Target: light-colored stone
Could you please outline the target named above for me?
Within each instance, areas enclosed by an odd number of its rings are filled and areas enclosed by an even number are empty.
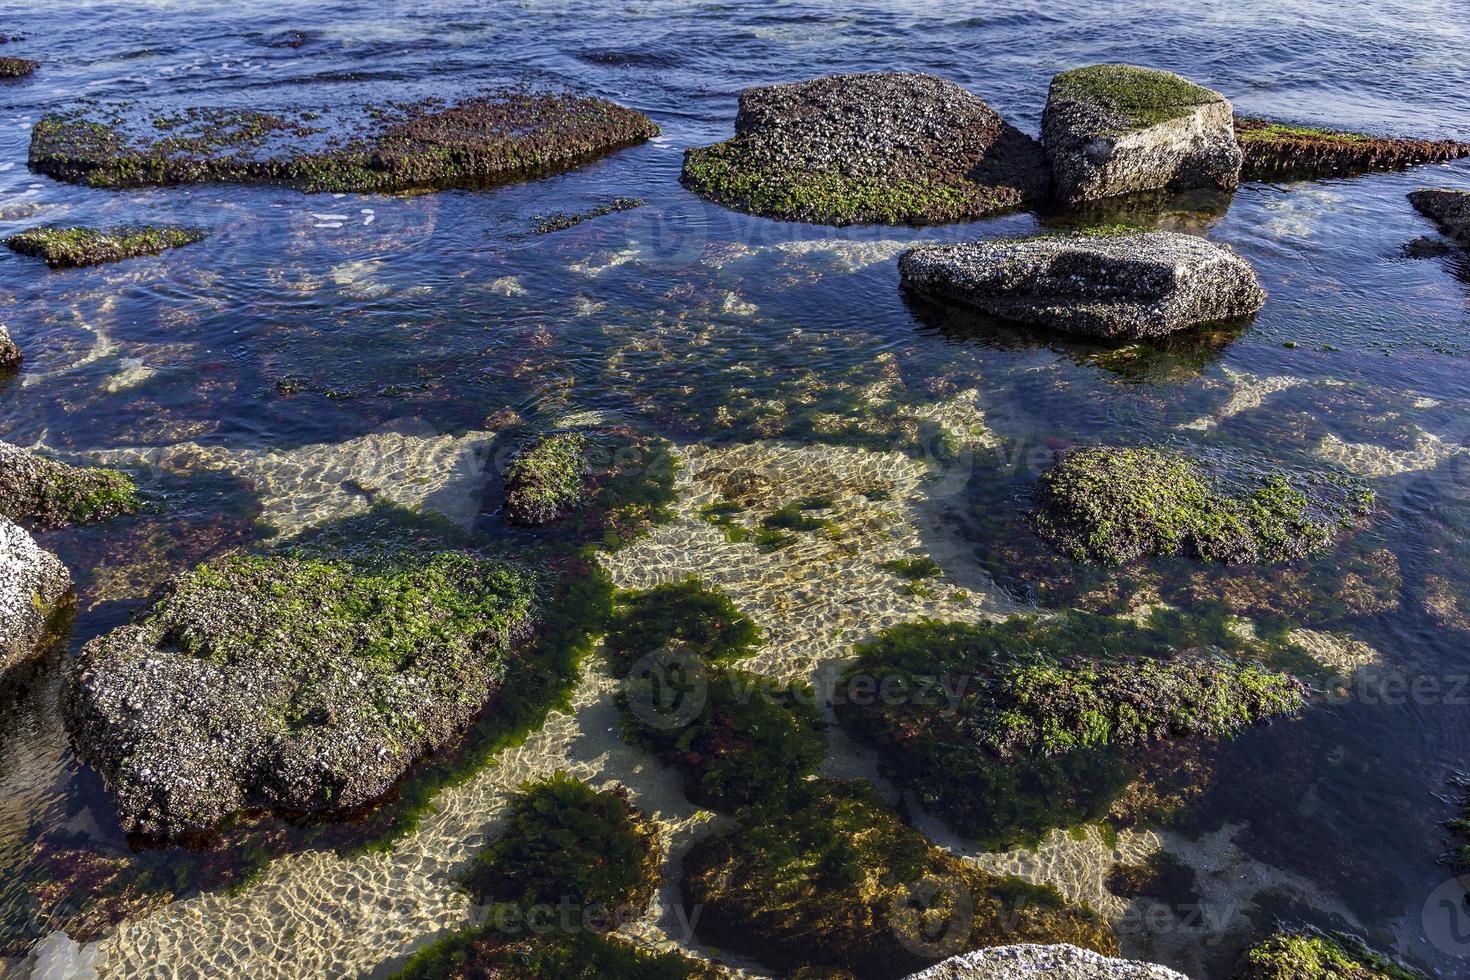
[[[42,651],[51,619],[71,592],[71,578],[69,572],[57,557],[39,546],[27,531],[0,515],[0,680],[14,668],[30,660]]]
[[[953,957],[911,976],[907,980],[1044,980],[1179,980],[1189,980],[1182,974],[1160,965],[1109,957],[1068,944],[1017,944],[987,948]]]

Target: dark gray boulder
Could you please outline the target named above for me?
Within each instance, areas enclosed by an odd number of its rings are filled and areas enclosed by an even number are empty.
[[[1195,325],[1253,314],[1264,304],[1265,296],[1250,265],[1227,247],[1193,236],[1170,232],[1086,233],[920,247],[908,251],[898,261],[904,286],[919,294],[971,306],[993,316],[1086,336],[1126,339],[1155,338]]]
[[[13,341],[4,325],[0,323],[0,374],[11,373],[19,368],[23,359],[21,350]]]
[[[174,578],[132,622],[85,645],[64,705],[68,729],[79,756],[99,771],[116,800],[123,829],[157,837],[202,834],[241,809],[333,816],[377,801],[421,757],[459,735],[494,698],[541,604],[543,576],[522,567],[456,552],[316,553],[294,552],[229,556]]]
[[[1164,189],[1211,188],[1232,189],[1238,186],[1243,156],[1235,137],[1232,106],[1224,96],[1169,72],[1121,64],[1102,64],[1062,72],[1052,79],[1042,124],[1043,138],[1059,197],[1073,203],[1131,193]]]
[[[951,82],[923,73],[867,73],[829,76],[796,83],[746,89],[741,93],[733,140],[687,151],[681,179],[688,188],[727,207],[774,218],[839,225],[859,223],[930,224],[966,220],[1043,201],[1050,194],[1050,175],[1041,144],[1009,124],[983,100]]]
[[[56,618],[65,610],[72,588],[70,573],[57,557],[39,546],[28,532],[0,515],[0,682],[13,670],[45,651],[48,639],[55,633]]]
[[[1417,210],[1436,223],[1446,234],[1462,244],[1470,245],[1470,192],[1455,190],[1431,189],[1419,189],[1407,195],[1411,203]]]
[[[1156,964],[1110,957],[1068,944],[1016,944],[982,949],[950,958],[911,976],[906,980],[1189,980],[1183,974]]]

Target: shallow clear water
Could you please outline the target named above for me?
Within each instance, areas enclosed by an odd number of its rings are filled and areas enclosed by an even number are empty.
[[[1343,464],[1373,482],[1385,506],[1372,540],[1397,556],[1404,584],[1395,611],[1324,625],[1371,644],[1391,670],[1431,679],[1439,693],[1384,697],[1373,687],[1221,749],[1222,781],[1199,806],[1203,826],[1234,827],[1232,865],[1194,841],[1204,873],[1294,887],[1293,898],[1448,977],[1466,974],[1470,946],[1452,913],[1462,895],[1442,864],[1445,779],[1470,757],[1470,657],[1463,638],[1423,611],[1427,577],[1461,574],[1461,530],[1470,520],[1470,259],[1457,252],[1410,258],[1403,246],[1434,233],[1403,196],[1418,186],[1470,187],[1470,163],[1344,180],[1246,186],[1228,202],[1185,198],[1138,218],[1227,241],[1254,264],[1272,299],[1251,325],[1234,335],[1130,358],[911,305],[899,294],[894,260],[903,243],[1034,232],[1030,214],[935,229],[823,229],[740,216],[696,199],[677,184],[682,149],[728,136],[739,88],[845,70],[928,69],[966,86],[1034,133],[1052,73],[1101,59],[1173,68],[1230,96],[1242,112],[1372,131],[1470,139],[1470,14],[1458,3],[1067,3],[1046,4],[606,3],[0,3],[0,33],[26,35],[5,51],[45,63],[34,79],[0,86],[0,235],[45,222],[104,224],[165,220],[208,227],[209,241],[162,257],[64,273],[0,252],[0,316],[29,355],[25,376],[0,387],[0,438],[131,466],[167,503],[167,514],[43,537],[77,572],[82,607],[72,648],[119,623],[168,572],[241,544],[365,507],[357,487],[442,510],[488,536],[502,534],[492,514],[476,517],[495,430],[508,409],[545,424],[589,411],[622,418],[698,454],[701,444],[757,454],[780,502],[859,480],[895,480],[903,510],[871,546],[932,554],[974,601],[959,614],[849,576],[851,610],[817,587],[830,556],[790,554],[779,588],[699,521],[686,517],[611,560],[625,586],[695,570],[717,579],[780,640],[763,653],[763,669],[801,674],[835,663],[834,622],[855,636],[901,617],[1002,612],[1019,599],[988,584],[977,503],[1023,494],[1046,451],[1077,442],[1177,442],[1289,465]],[[81,98],[136,101],[142,108],[335,104],[461,93],[517,82],[571,86],[647,111],[664,136],[573,173],[487,192],[361,197],[218,185],[111,193],[58,184],[25,170],[30,123]],[[510,774],[469,787],[428,839],[361,873],[298,854],[249,892],[162,913],[101,946],[116,971],[342,974],[389,962],[464,912],[448,895],[448,874],[467,846],[455,828],[483,826]],[[62,836],[85,853],[127,853],[99,780],[72,760],[54,710],[59,664],[0,714],[0,942],[13,955],[52,926],[34,913],[37,842]],[[594,720],[577,735],[529,746],[525,772],[571,759],[589,776],[626,778],[678,825],[691,809]],[[893,421],[957,403],[988,435],[926,484],[905,468],[932,448]],[[1086,892],[1107,857],[1058,850],[990,859]],[[646,197],[648,206],[541,237],[530,232],[534,215],[591,208],[617,195]],[[1147,929],[1129,950],[1214,976],[1224,955],[1198,958]],[[352,917],[411,882],[444,908]],[[296,920],[350,923],[306,943],[321,956],[292,961]],[[1019,465],[988,487],[968,466],[988,452]],[[739,446],[769,438],[814,450],[776,462]],[[831,770],[866,772],[870,763],[844,748]],[[1235,908],[1226,935],[1248,933],[1251,917]],[[897,407],[875,420],[875,398]]]

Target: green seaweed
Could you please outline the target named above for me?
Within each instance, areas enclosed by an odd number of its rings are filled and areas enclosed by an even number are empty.
[[[75,467],[31,452],[0,444],[0,456],[5,462],[0,468],[0,514],[20,524],[39,530],[48,530],[75,525],[96,523],[139,511],[144,502],[134,480],[126,474],[108,469]]]
[[[1145,128],[1186,116],[1197,106],[1218,101],[1218,94],[1170,72],[1123,64],[1099,64],[1063,72],[1055,76],[1051,85],[1051,98],[1093,105],[1102,109],[1114,123],[1118,133]]]
[[[6,246],[19,254],[43,258],[51,268],[72,268],[118,261],[133,257],[157,255],[167,250],[199,242],[207,236],[201,229],[166,226],[132,226],[103,230],[86,227],[42,227],[21,232],[5,239]]]
[[[614,672],[625,675],[640,658],[676,643],[708,665],[726,663],[751,655],[760,641],[760,630],[722,593],[710,589],[693,577],[681,581],[663,584],[648,590],[619,593],[603,646]]]
[[[582,931],[557,931],[526,937],[508,937],[492,929],[469,929],[452,934],[419,951],[395,977],[399,980],[480,980],[489,976],[506,980],[711,980],[723,974],[717,969],[676,952],[660,952],[640,947],[627,939]]]
[[[1328,934],[1313,930],[1293,931],[1282,930],[1247,950],[1238,963],[1232,980],[1427,980],[1426,975],[1373,951],[1357,938],[1342,934]]]
[[[551,522],[588,502],[587,486],[588,464],[586,459],[587,439],[579,433],[557,433],[533,439],[519,451],[507,466],[504,481],[506,496],[505,508],[507,516],[512,522],[529,526],[540,526]]]
[[[936,847],[886,809],[870,785],[822,780],[806,784],[790,808],[755,808],[744,812],[734,826],[695,845],[684,859],[683,899],[686,907],[703,910],[695,925],[699,940],[757,958],[782,973],[803,968],[845,969],[864,979],[904,976],[943,956],[995,943],[1068,942],[1111,954],[1117,942],[1105,925],[1087,909],[1066,903],[1054,889],[986,872]]]
[[[555,212],[547,215],[537,215],[533,220],[533,230],[538,234],[546,234],[569,229],[588,220],[642,207],[647,203],[642,198],[618,197],[606,204],[578,213]]]

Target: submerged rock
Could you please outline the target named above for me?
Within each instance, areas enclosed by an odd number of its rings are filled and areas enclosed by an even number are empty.
[[[337,814],[370,804],[387,792],[415,761],[461,733],[495,695],[518,645],[531,635],[544,577],[524,568],[460,553],[373,552],[345,555],[292,552],[224,558],[174,578],[133,621],[84,646],[65,705],[69,733],[79,755],[98,770],[115,797],[124,829],[157,837],[206,832],[237,811],[259,809],[284,813]]]
[[[1233,132],[1231,103],[1222,95],[1169,72],[1121,64],[1098,64],[1061,73],[1052,79],[1042,123],[1044,141],[1059,197],[1073,203],[1141,191],[1206,187],[1229,189],[1238,186],[1242,155]]]
[[[165,251],[201,241],[207,236],[203,230],[168,226],[136,226],[103,230],[85,227],[47,227],[31,229],[8,237],[5,241],[6,246],[18,254],[43,258],[51,268],[72,268],[118,261],[129,258],[160,254]]]
[[[1191,326],[1255,314],[1266,298],[1250,265],[1227,247],[1190,235],[1170,232],[1103,232],[918,247],[905,253],[898,263],[904,286],[918,293],[971,306],[993,316],[1087,336],[1124,339],[1154,338]]]
[[[383,192],[420,188],[475,187],[523,179],[569,168],[656,136],[660,129],[644,114],[597,97],[507,90],[469,98],[449,106],[437,99],[409,106],[372,107],[353,119],[350,112],[288,111],[273,114],[246,110],[194,109],[155,119],[134,134],[104,114],[75,111],[45,116],[32,128],[29,167],[60,180],[111,188],[214,181],[286,184],[314,192]]]
[[[1255,118],[1237,118],[1234,122],[1235,133],[1244,157],[1242,174],[1245,179],[1262,180],[1290,177],[1342,176],[1371,171],[1397,169],[1425,163],[1457,159],[1470,155],[1470,143],[1402,138],[1387,138],[1346,131],[1299,126]]]
[[[1198,462],[1181,453],[1153,448],[1083,448],[1063,456],[1041,477],[1031,522],[1041,538],[1072,560],[1118,565],[1151,555],[1187,555],[1201,560],[1228,563],[1276,562],[1305,556],[1326,547],[1340,531],[1354,526],[1372,504],[1371,492],[1309,495],[1301,480],[1293,482],[1283,473],[1267,473],[1247,480],[1239,491],[1232,491]]]
[[[1282,930],[1247,950],[1238,963],[1232,980],[1428,980],[1426,975],[1373,951],[1355,937],[1311,931],[1292,931]]]
[[[734,140],[686,151],[681,181],[691,189],[727,207],[774,218],[840,225],[857,223],[928,224],[968,220],[1044,200],[1051,186],[1041,145],[1006,122],[983,100],[946,80],[922,73],[839,74],[797,83],[745,89],[740,96]]]
[[[72,589],[70,573],[55,555],[41,548],[25,530],[4,517],[0,517],[0,682],[12,670],[45,650],[48,639],[56,633],[57,617],[65,612]]]
[[[19,347],[11,338],[7,328],[0,323],[0,374],[15,372],[22,364],[23,356]]]
[[[1418,211],[1433,221],[1448,235],[1462,244],[1470,245],[1470,191],[1431,189],[1419,189],[1407,195],[1411,203]]]
[[[0,78],[17,78],[29,75],[39,68],[39,63],[28,59],[6,56],[0,56]]]
[[[512,523],[534,527],[551,523],[587,502],[588,463],[586,457],[587,439],[579,433],[558,433],[533,440],[521,449],[507,466],[504,481],[506,496],[505,515]]]
[[[36,530],[48,530],[79,524],[89,524],[136,512],[142,505],[134,480],[124,474],[111,470],[71,466],[0,441],[0,514]]]
[[[860,978],[898,978],[946,956],[1003,941],[1071,942],[1113,954],[1117,939],[1089,910],[1067,903],[1054,889],[986,871],[934,846],[887,809],[867,783],[808,782],[806,796],[790,810],[748,810],[740,823],[697,844],[684,858],[683,898],[686,909],[702,911],[694,922],[699,940],[754,958],[785,976],[803,967],[845,970]]]
[[[1016,944],[988,948],[953,957],[910,977],[906,980],[1047,980],[1188,980],[1183,974],[1157,964],[1114,958],[1066,944],[1045,945],[1033,944]]]

